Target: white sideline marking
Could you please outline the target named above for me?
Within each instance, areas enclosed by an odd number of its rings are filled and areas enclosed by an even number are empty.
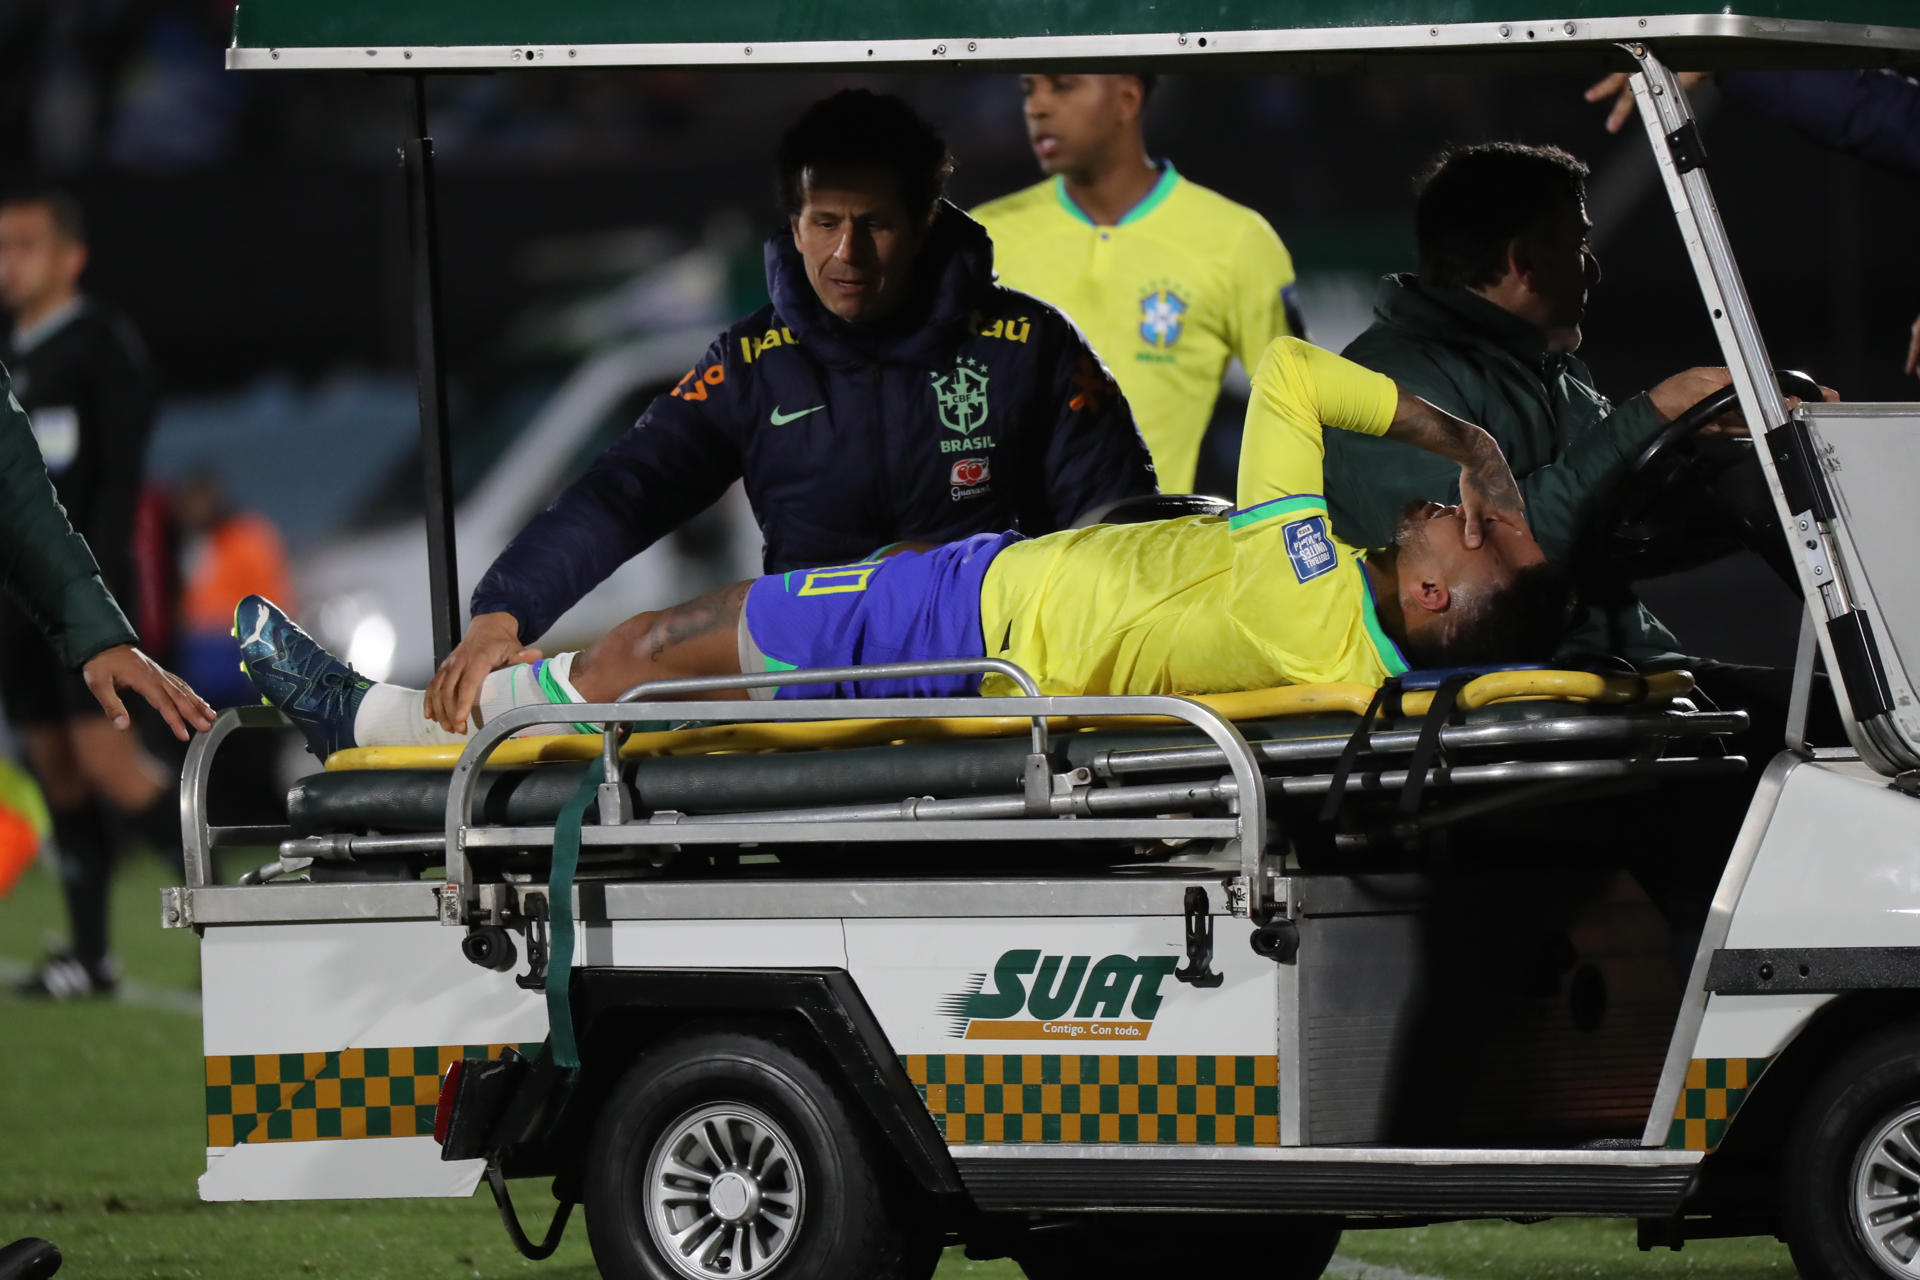
[[[119,984],[114,998],[115,1002],[145,1008],[159,1009],[198,1017],[203,1010],[199,993],[171,988],[153,987],[123,979]],[[14,960],[0,958],[0,980],[10,985],[34,973],[34,966]],[[46,1001],[54,1005],[60,1001]],[[1393,1280],[1389,1276],[1379,1280]]]
[[[1324,1275],[1342,1280],[1439,1280],[1439,1278],[1411,1272],[1392,1267],[1372,1264],[1349,1258],[1336,1257],[1327,1266]]]

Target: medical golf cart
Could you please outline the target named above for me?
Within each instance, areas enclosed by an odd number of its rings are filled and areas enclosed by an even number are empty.
[[[1161,1276],[1174,1269],[1317,1277],[1344,1230],[1461,1218],[1633,1217],[1648,1248],[1716,1234],[1781,1234],[1809,1277],[1920,1277],[1920,576],[1914,568],[1920,405],[1786,403],[1726,239],[1688,100],[1668,65],[1884,65],[1920,59],[1920,15],[1895,0],[1768,0],[1647,13],[1619,0],[1458,0],[1425,7],[1388,0],[1224,0],[1178,31],[1179,4],[992,0],[968,10],[855,4],[242,0],[227,63],[237,70],[351,68],[412,78],[418,126],[407,142],[436,649],[456,636],[427,73],[534,67],[1008,68],[1042,63],[1286,71],[1424,66],[1634,68],[1633,92],[1734,385],[1650,448],[1640,474],[1685,458],[1684,431],[1736,402],[1753,428],[1773,550],[1807,602],[1788,737],[1751,762],[1729,746],[1748,718],[1696,702],[1687,675],[1514,669],[1193,697],[1043,697],[1018,667],[979,660],[1023,691],[1009,698],[753,703],[696,699],[761,677],[672,682],[565,712],[605,733],[515,737],[557,713],[524,707],[489,722],[465,748],[355,748],[292,788],[283,826],[234,827],[209,810],[208,779],[229,738],[290,732],[269,708],[229,711],[191,749],[182,800],[187,884],[163,893],[163,922],[202,938],[209,1200],[466,1196],[486,1177],[516,1245],[544,1257],[581,1204],[597,1264],[608,1277],[927,1277],[945,1244],[1017,1259],[1031,1276]],[[1638,885],[1689,858],[1719,882],[1698,941],[1669,925]],[[1716,847],[1675,846],[1664,818],[1751,791]],[[1851,747],[1812,749],[1804,733],[1817,667],[1828,673]],[[215,881],[215,854],[266,848],[237,884]]]

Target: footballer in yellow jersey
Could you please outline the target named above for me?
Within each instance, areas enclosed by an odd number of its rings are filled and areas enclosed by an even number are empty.
[[[1000,282],[1051,302],[1075,321],[1116,377],[1152,455],[1163,492],[1190,491],[1222,377],[1235,355],[1251,373],[1269,342],[1279,336],[1306,337],[1294,295],[1294,267],[1287,249],[1263,216],[1180,175],[1172,164],[1149,161],[1139,127],[1140,107],[1151,78],[1129,75],[1031,75],[1022,77],[1027,129],[1047,180],[972,210],[992,238]]]
[[[1571,602],[1563,578],[1545,559],[1528,531],[1513,478],[1491,435],[1397,389],[1393,381],[1297,339],[1276,339],[1257,367],[1235,512],[1057,532],[1029,540],[1011,532],[878,554],[858,563],[763,576],[668,610],[639,614],[589,649],[491,673],[479,699],[489,712],[530,702],[609,701],[642,682],[685,676],[853,667],[891,662],[1004,656],[1032,673],[1044,692],[1110,694],[1200,693],[1311,682],[1378,682],[1408,669],[1545,657],[1563,629]],[[1362,554],[1331,537],[1321,487],[1322,424],[1397,439],[1458,462],[1464,506],[1416,505],[1403,517],[1394,546]],[[236,614],[251,679],[315,739],[352,746],[397,740],[367,736],[356,712],[364,700],[424,699],[423,693],[368,683],[317,645],[268,602],[250,595]],[[787,684],[734,694],[778,698],[929,696],[1007,692],[1002,678],[957,674]],[[378,722],[409,726],[406,741],[461,741],[416,712]],[[312,688],[340,689],[346,696],[316,701],[295,696]]]

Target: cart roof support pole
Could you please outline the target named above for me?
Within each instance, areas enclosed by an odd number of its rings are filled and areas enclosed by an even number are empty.
[[[432,140],[428,132],[425,78],[417,73],[411,77],[413,130],[403,149],[407,183],[409,239],[412,268],[412,303],[424,486],[431,622],[436,664],[445,658],[463,631],[456,554],[445,375],[442,344],[440,271]]]
[[[1789,414],[1707,178],[1705,153],[1691,108],[1677,77],[1643,43],[1624,46],[1641,68],[1630,81],[1677,222],[1756,448],[1783,531],[1806,532],[1800,539],[1787,534],[1805,601],[1828,672],[1839,671],[1829,621],[1851,610],[1847,586],[1831,568],[1841,562],[1829,552],[1815,512],[1794,510],[1767,442],[1766,433],[1787,425]],[[1846,697],[1835,698],[1852,743],[1870,760],[1877,759]]]

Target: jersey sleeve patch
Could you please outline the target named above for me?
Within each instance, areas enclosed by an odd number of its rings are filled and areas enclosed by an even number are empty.
[[[1316,515],[1289,522],[1282,526],[1284,544],[1290,563],[1298,581],[1304,583],[1332,571],[1338,564],[1338,555],[1328,535],[1325,516]]]

